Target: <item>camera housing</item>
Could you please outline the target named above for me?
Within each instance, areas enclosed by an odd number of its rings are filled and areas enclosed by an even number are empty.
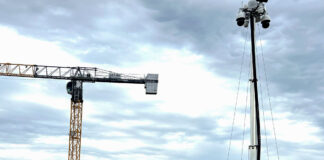
[[[251,10],[257,8],[258,6],[258,2],[255,0],[249,0],[248,4],[248,8]]]
[[[245,18],[237,18],[236,20],[237,22],[238,27],[239,26],[243,26],[245,22]]]
[[[245,22],[245,13],[241,10],[240,10],[237,16],[237,20],[236,18],[237,24],[239,26],[243,26]]]
[[[266,3],[269,1],[267,0],[255,0],[261,3],[263,2]]]
[[[270,25],[270,20],[271,22],[270,17],[271,16],[268,16],[267,14],[263,16],[261,20],[262,27],[264,28],[268,28]]]

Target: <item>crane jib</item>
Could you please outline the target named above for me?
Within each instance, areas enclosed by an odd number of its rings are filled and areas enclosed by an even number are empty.
[[[122,83],[126,83],[145,84],[145,82],[150,81],[158,82],[157,77],[153,79],[149,77],[153,74],[148,74],[147,76],[143,75],[129,74],[124,74],[113,72],[91,67],[73,67],[51,66],[38,65],[18,64],[4,63],[0,63],[0,75],[3,76],[28,77],[33,78],[60,79],[67,80],[81,80],[85,82],[101,82]]]
[[[78,80],[84,82],[93,82],[120,83],[141,84],[145,84],[146,94],[157,94],[158,74],[149,74],[145,75],[131,74],[123,74],[96,68],[94,67],[75,67],[53,66],[40,65],[20,64],[4,63],[0,63],[0,76],[9,76],[20,77],[39,78],[50,79],[73,80]]]

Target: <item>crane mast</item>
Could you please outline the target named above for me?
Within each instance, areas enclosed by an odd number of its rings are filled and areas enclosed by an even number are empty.
[[[123,83],[144,84],[145,86],[146,94],[157,94],[158,74],[137,75],[133,74],[124,74],[113,72],[91,67],[70,67],[54,66],[38,65],[22,64],[0,63],[0,76],[10,76],[19,77],[40,78],[51,79],[66,80],[70,81],[66,84],[67,93],[71,95],[70,129],[69,132],[69,145],[68,160],[80,160],[81,145],[82,125],[83,99],[83,82],[92,82]]]

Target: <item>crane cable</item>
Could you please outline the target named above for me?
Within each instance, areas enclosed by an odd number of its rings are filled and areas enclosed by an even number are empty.
[[[237,107],[238,99],[240,88],[242,74],[244,62],[245,56],[246,45],[247,39],[248,31],[246,31],[244,47],[243,51],[241,64],[240,69],[239,79],[238,84],[236,97],[234,111],[232,124],[231,129],[230,139],[228,149],[227,160],[229,160],[229,158],[231,147],[232,140],[233,134],[234,125],[236,116]]]
[[[273,115],[272,106],[270,95],[268,80],[267,72],[266,67],[265,61],[264,58],[263,48],[261,36],[260,29],[260,27],[258,23],[258,28],[259,38],[261,50],[261,55],[263,64],[264,74],[266,80],[266,84],[268,100],[271,116],[272,124],[274,133],[275,143],[277,155],[277,159],[280,160],[279,153],[279,151],[277,142],[277,138],[275,126]]]

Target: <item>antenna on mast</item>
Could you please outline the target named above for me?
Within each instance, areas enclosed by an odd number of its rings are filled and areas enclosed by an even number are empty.
[[[249,148],[249,156],[250,154],[249,160],[261,160],[261,135],[260,128],[259,105],[258,96],[257,73],[256,65],[255,44],[255,23],[261,22],[263,28],[267,29],[270,25],[270,18],[266,10],[265,5],[269,0],[249,0],[248,4],[242,6],[239,10],[236,20],[238,26],[248,27],[250,23],[251,33],[251,47],[252,52],[251,56],[252,64],[252,73],[250,81],[251,83],[250,90],[251,88],[251,108],[250,121],[251,125],[250,127],[251,132],[251,136]]]

